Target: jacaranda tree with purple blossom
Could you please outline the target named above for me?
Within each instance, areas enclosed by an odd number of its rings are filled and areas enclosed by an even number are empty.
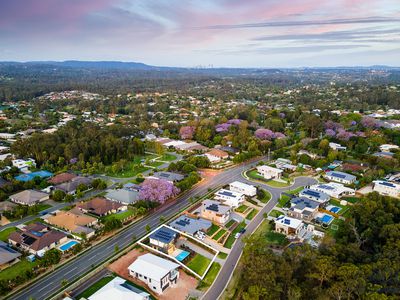
[[[221,123],[223,124],[219,124],[215,126],[215,129],[217,133],[226,132],[228,132],[229,128],[230,128],[231,124],[225,123]]]
[[[286,137],[283,133],[279,132],[273,132],[272,130],[263,128],[260,128],[256,130],[254,134],[256,138],[263,140],[268,140],[284,138]]]
[[[147,178],[141,185],[141,189],[138,196],[140,200],[154,201],[163,204],[167,200],[174,196],[175,196],[179,193],[179,189],[172,183],[166,180],[162,179],[157,179]]]
[[[179,133],[181,138],[184,139],[192,139],[195,132],[195,127],[191,126],[183,126],[182,128],[181,126]]]
[[[362,126],[368,128],[375,128],[379,127],[378,124],[379,124],[377,120],[371,117],[366,116],[362,118],[361,123]]]

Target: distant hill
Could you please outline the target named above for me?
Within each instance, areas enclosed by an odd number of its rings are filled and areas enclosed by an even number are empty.
[[[152,66],[148,65],[138,62],[132,62],[110,61],[85,61],[70,60],[66,61],[48,61],[28,62],[25,64],[44,64],[58,66],[74,68],[80,68],[103,69],[120,69],[141,70],[150,70],[159,69],[159,67]]]

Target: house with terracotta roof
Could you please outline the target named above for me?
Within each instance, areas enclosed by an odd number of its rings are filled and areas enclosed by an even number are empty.
[[[76,205],[76,207],[82,211],[82,212],[94,214],[98,216],[104,216],[109,214],[123,211],[127,210],[127,205],[113,201],[100,197],[96,197],[86,202],[83,202]]]
[[[42,192],[30,189],[31,190],[26,190],[12,195],[9,197],[12,202],[23,205],[32,206],[49,199],[49,194]]]
[[[40,252],[44,252],[54,248],[61,244],[65,243],[68,240],[67,235],[62,232],[52,229],[41,223],[37,222],[38,223],[33,223],[26,226],[20,231],[15,231],[10,234],[8,239],[9,243],[15,247],[28,252],[35,255]]]
[[[48,180],[48,183],[55,185],[71,181],[72,180],[77,177],[77,175],[70,173],[62,173],[55,175],[55,176]]]
[[[204,154],[210,161],[212,163],[216,163],[221,161],[222,160],[227,159],[229,158],[229,154],[226,152],[219,149],[216,149],[214,148]]]
[[[53,215],[51,215],[45,219],[46,222],[52,225],[63,229],[72,233],[79,234],[84,234],[88,238],[94,235],[95,231],[92,227],[98,224],[98,219],[91,216],[86,215],[78,209],[74,209],[69,211],[60,211]]]

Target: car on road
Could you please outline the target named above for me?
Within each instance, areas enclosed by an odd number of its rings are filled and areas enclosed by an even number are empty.
[[[247,231],[245,230],[247,229],[243,228],[238,232],[241,234],[245,233]]]
[[[239,232],[238,231],[235,235],[235,239],[238,239],[240,237],[241,233]]]

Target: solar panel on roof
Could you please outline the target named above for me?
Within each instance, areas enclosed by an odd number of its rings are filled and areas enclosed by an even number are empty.
[[[396,186],[392,184],[391,183],[382,181],[383,182],[379,182],[380,184],[386,186],[394,188]]]
[[[342,179],[346,178],[346,175],[344,174],[333,172],[332,171],[331,175]]]
[[[284,221],[285,224],[290,225],[290,220],[286,219]]]
[[[218,205],[214,204],[212,204],[206,208],[209,210],[211,210],[217,212],[218,210]]]

